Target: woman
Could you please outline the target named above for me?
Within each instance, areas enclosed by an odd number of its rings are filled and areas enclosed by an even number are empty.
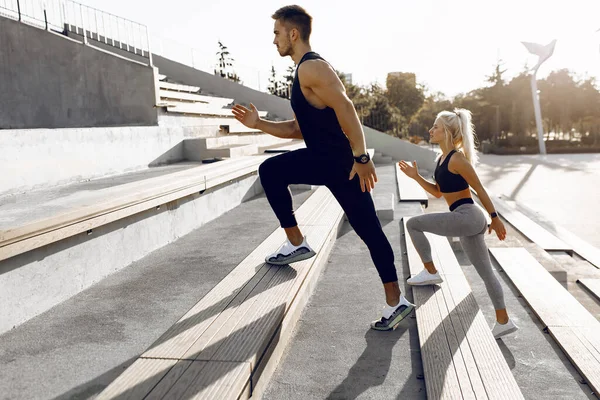
[[[424,270],[406,281],[411,285],[423,285],[438,284],[443,281],[432,260],[431,249],[424,232],[429,232],[443,236],[459,237],[464,251],[484,282],[496,311],[496,323],[492,331],[496,339],[519,329],[509,317],[506,310],[502,288],[498,279],[493,270],[484,237],[487,224],[486,217],[480,208],[474,204],[469,187],[474,189],[491,218],[488,232],[494,231],[500,240],[504,240],[506,236],[505,227],[495,212],[493,204],[481,183],[474,169],[477,159],[474,128],[471,121],[471,113],[464,109],[455,109],[455,112],[443,111],[438,114],[434,124],[430,131],[430,142],[439,144],[443,154],[439,157],[434,175],[436,183],[430,183],[419,175],[415,161],[414,167],[402,160],[399,164],[401,170],[408,176],[414,179],[427,191],[438,198],[443,196],[450,208],[450,212],[425,214],[413,217],[407,222],[407,229],[424,265]]]

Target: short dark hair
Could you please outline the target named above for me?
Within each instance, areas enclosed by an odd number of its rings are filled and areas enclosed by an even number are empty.
[[[301,39],[306,42],[308,42],[311,34],[312,26],[312,17],[301,7],[297,5],[288,5],[290,6],[285,6],[277,10],[271,17],[275,20],[279,20],[284,23],[291,25],[299,31]]]

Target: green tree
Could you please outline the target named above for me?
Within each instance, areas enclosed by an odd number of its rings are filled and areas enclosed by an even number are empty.
[[[235,73],[233,65],[234,60],[231,55],[226,46],[220,41],[218,41],[219,51],[215,54],[218,56],[217,65],[214,71],[215,75],[218,75],[225,79],[230,80],[237,83],[241,83],[240,77]]]
[[[408,121],[422,106],[425,99],[423,87],[416,83],[416,75],[412,73],[395,72],[397,73],[389,73],[386,80],[386,90],[385,94],[390,104],[399,110],[400,114]]]

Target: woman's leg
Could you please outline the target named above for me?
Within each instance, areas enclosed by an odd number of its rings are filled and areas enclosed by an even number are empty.
[[[471,262],[482,279],[496,311],[497,321],[502,324],[507,322],[508,320],[502,287],[497,276],[494,272],[487,247],[484,238],[484,232],[478,235],[461,237],[461,242],[463,249]]]

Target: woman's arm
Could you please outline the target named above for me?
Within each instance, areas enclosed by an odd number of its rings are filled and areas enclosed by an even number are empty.
[[[430,182],[425,179],[418,173],[418,169],[416,161],[413,161],[414,167],[404,161],[401,161],[398,163],[401,170],[408,176],[413,179],[417,181],[422,188],[437,198],[440,198],[442,195],[438,185]]]
[[[472,165],[462,153],[457,152],[450,160],[448,164],[448,169],[454,173],[460,174],[475,191],[477,194],[483,206],[490,215],[494,213],[488,232],[495,231],[500,240],[504,240],[506,236],[506,230],[502,222],[497,215],[493,204],[487,192],[483,186],[475,170]]]

